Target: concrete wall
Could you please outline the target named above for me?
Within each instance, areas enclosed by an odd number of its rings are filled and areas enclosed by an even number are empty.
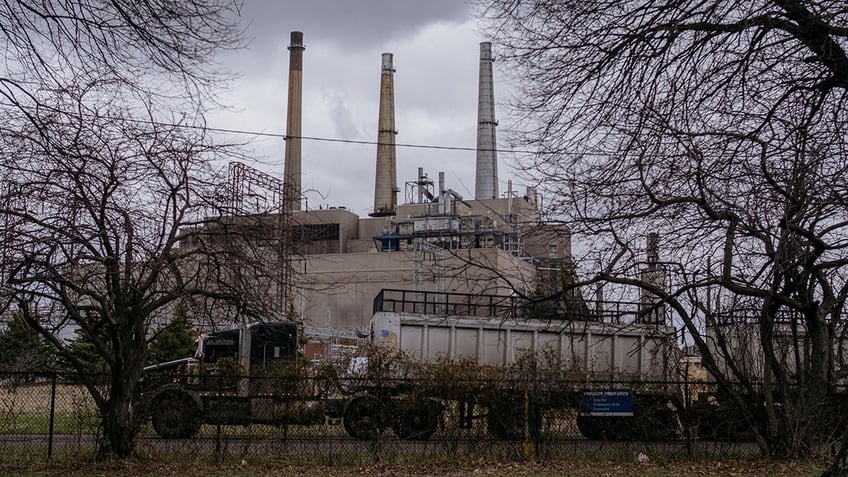
[[[293,306],[307,325],[318,327],[353,328],[367,325],[371,316],[373,300],[380,290],[387,288],[465,293],[510,295],[517,291],[530,293],[535,289],[539,274],[528,257],[516,257],[521,248],[513,248],[511,252],[497,247],[497,241],[482,243],[484,238],[497,238],[505,243],[507,233],[511,237],[521,235],[530,257],[570,259],[570,235],[566,226],[539,226],[539,215],[532,201],[521,198],[455,202],[451,211],[459,216],[453,222],[470,221],[470,233],[449,238],[456,247],[442,250],[433,244],[440,244],[437,230],[426,228],[419,236],[430,242],[429,251],[416,253],[409,242],[418,239],[409,234],[403,238],[406,251],[379,251],[374,239],[386,231],[395,229],[394,221],[427,215],[435,222],[449,220],[438,214],[439,204],[416,204],[399,206],[398,216],[363,218],[345,209],[323,209],[292,212],[291,223],[303,241],[295,245],[296,254],[293,260]],[[279,276],[280,259],[269,252],[267,277],[255,270],[255,294],[272,304],[283,300],[274,294],[282,288],[273,280]],[[279,215],[231,219],[235,227],[262,228],[261,232],[273,238],[279,233]],[[511,215],[524,221],[520,226],[503,223],[502,215]],[[219,240],[225,246],[231,238],[223,235]],[[490,229],[475,229],[477,222]],[[478,235],[480,243],[473,243]]]
[[[535,278],[535,270],[531,265],[498,249],[476,249],[474,250],[444,251],[441,257],[425,253],[416,271],[416,257],[414,252],[383,252],[313,255],[306,257],[299,272],[301,294],[295,304],[307,325],[343,328],[366,326],[370,320],[374,297],[384,288],[487,294],[510,294],[514,287],[528,289]],[[421,279],[416,283],[415,274],[420,273]]]

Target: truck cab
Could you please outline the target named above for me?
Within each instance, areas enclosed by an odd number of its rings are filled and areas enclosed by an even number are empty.
[[[264,423],[277,424],[298,419],[316,419],[317,412],[306,413],[302,408],[306,401],[296,379],[271,379],[274,373],[291,378],[297,376],[289,370],[298,365],[297,324],[293,322],[259,322],[237,328],[208,333],[199,337],[195,356],[146,367],[143,382],[144,398],[149,404],[154,430],[163,437],[189,437],[195,434],[203,423],[234,424]]]
[[[297,357],[297,324],[290,322],[268,322],[249,325],[242,329],[232,329],[203,334],[197,341],[197,348],[194,356],[145,367],[143,372],[147,375],[158,372],[196,372],[201,367],[207,370],[214,369],[219,362],[228,359],[240,365],[246,374],[255,368],[265,368],[275,363],[294,361]]]
[[[297,357],[297,325],[292,322],[263,322],[249,325],[242,329],[231,329],[205,334],[199,339],[195,359],[204,366],[211,366],[225,359],[231,359],[240,365],[247,374],[253,369],[264,368],[276,363],[295,361]]]

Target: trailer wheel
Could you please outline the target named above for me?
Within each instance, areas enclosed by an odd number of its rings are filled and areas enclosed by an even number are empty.
[[[614,416],[594,416],[578,415],[577,420],[577,426],[583,436],[590,440],[609,441],[641,441],[654,442],[674,440],[676,438],[679,425],[676,411],[670,408],[668,402],[658,401],[640,403],[634,416],[630,417]]]
[[[186,438],[194,436],[202,424],[203,418],[200,406],[195,398],[186,391],[179,389],[169,389],[159,393],[154,399],[152,409],[152,425],[157,434],[165,438]]]
[[[640,440],[634,437],[634,432],[631,428],[636,425],[636,418],[632,417],[585,416],[581,415],[577,417],[577,425],[579,430],[583,436],[590,440],[610,441]]]
[[[666,401],[660,401],[639,414],[639,431],[638,438],[641,440],[657,442],[666,441],[676,440],[680,427],[677,410],[672,408],[673,403]]]
[[[542,413],[538,406],[529,405],[527,425],[525,427],[525,412],[523,399],[505,399],[501,402],[490,406],[487,421],[487,426],[490,433],[498,438],[508,440],[523,440],[527,432],[529,438],[536,439],[540,436],[542,424]]]
[[[343,424],[346,431],[351,437],[362,440],[376,440],[382,433],[385,427],[385,423],[388,422],[387,416],[388,412],[379,399],[369,396],[362,396],[353,399],[347,405],[344,412],[343,420]]]
[[[752,442],[756,439],[753,429],[748,425],[743,413],[735,404],[728,400],[721,403],[715,397],[711,399],[700,399],[693,404],[691,411],[697,423],[697,434],[700,439],[708,441],[733,442]]]
[[[429,399],[417,399],[403,402],[398,406],[397,413],[397,417],[393,425],[393,429],[396,435],[402,439],[413,440],[427,440],[435,433],[441,420],[441,416],[442,412],[441,407],[437,402]]]

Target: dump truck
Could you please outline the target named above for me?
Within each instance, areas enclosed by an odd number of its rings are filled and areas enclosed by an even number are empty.
[[[538,436],[545,414],[553,410],[575,410],[580,430],[587,438],[658,440],[672,438],[677,431],[675,392],[664,386],[676,364],[674,331],[655,309],[646,310],[638,304],[614,303],[591,309],[580,307],[557,319],[524,318],[531,312],[525,303],[515,297],[385,289],[375,297],[369,335],[371,349],[329,374],[298,359],[298,325],[290,322],[264,322],[206,334],[199,339],[195,356],[146,368],[143,387],[154,430],[163,437],[190,437],[204,424],[317,424],[338,417],[350,437],[373,440],[390,427],[402,439],[429,439],[448,415],[456,419],[455,428],[470,428],[483,421],[492,435],[508,440]]]

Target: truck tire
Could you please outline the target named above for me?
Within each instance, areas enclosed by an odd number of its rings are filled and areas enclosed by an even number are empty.
[[[202,409],[197,399],[188,392],[180,388],[169,388],[161,391],[154,397],[152,405],[152,424],[156,433],[163,438],[186,438],[194,436],[202,425],[203,419]]]
[[[540,435],[542,424],[542,413],[538,406],[531,405],[527,411],[528,417],[527,423],[525,427],[525,411],[522,399],[505,399],[501,402],[490,406],[487,418],[487,426],[490,433],[499,439],[512,440],[522,440],[526,437],[536,440]]]
[[[344,412],[343,420],[343,424],[346,431],[351,437],[362,440],[376,440],[382,433],[390,419],[388,418],[389,412],[380,400],[374,397],[365,395],[355,398],[348,402]]]
[[[577,420],[577,426],[583,436],[590,440],[607,441],[628,441],[655,442],[670,441],[677,438],[679,427],[679,423],[677,413],[670,401],[648,396],[644,398],[639,397],[637,401],[634,416],[596,416],[578,415]]]
[[[746,420],[742,410],[728,398],[719,402],[716,396],[711,399],[707,398],[694,402],[690,411],[696,423],[698,436],[701,440],[708,441],[731,442],[755,442],[755,433]],[[763,416],[761,422],[765,422],[765,416]]]
[[[577,417],[577,426],[582,435],[587,439],[601,441],[621,441],[638,440],[635,433],[632,429],[636,424],[636,417],[600,416],[585,416],[581,415]]]
[[[430,439],[437,429],[440,421],[442,412],[441,407],[437,402],[429,399],[415,399],[402,402],[398,405],[397,410],[396,418],[393,424],[393,429],[395,433],[399,438],[409,440],[426,440]]]
[[[637,414],[639,421],[638,432],[637,436],[639,440],[654,442],[672,441],[678,438],[679,431],[681,427],[677,411],[673,403],[667,400],[665,401],[660,400],[654,403],[646,409],[643,407],[642,411]]]

